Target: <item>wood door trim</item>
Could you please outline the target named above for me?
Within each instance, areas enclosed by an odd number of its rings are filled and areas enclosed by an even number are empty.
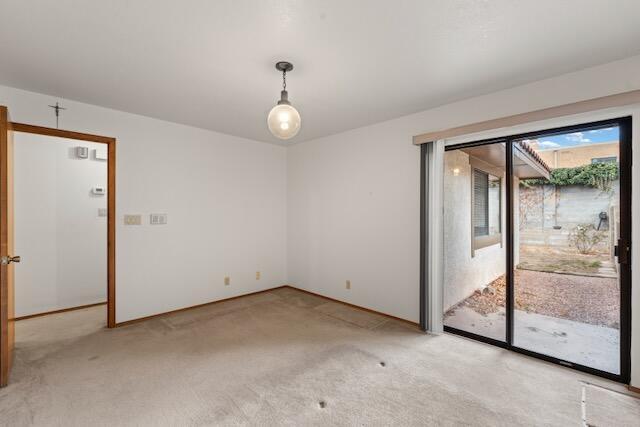
[[[9,327],[8,280],[6,277],[8,273],[8,266],[0,266],[0,275],[5,279],[3,280],[7,286],[0,285],[0,387],[7,386],[11,363],[11,353],[9,343]],[[0,159],[4,159],[8,161],[8,109],[4,106],[0,106]],[[4,219],[0,223],[0,233],[2,242],[7,242],[8,236],[7,218],[8,210],[8,194],[4,191],[0,191],[0,217]],[[0,164],[0,188],[6,188],[8,179],[7,164]],[[0,256],[7,256],[8,246],[3,244],[0,247]]]
[[[19,132],[35,134],[100,143],[108,145],[107,175],[107,325],[110,329],[116,327],[116,138],[71,131],[13,122],[8,122],[8,129]]]
[[[18,132],[29,133],[50,136],[87,141],[107,144],[115,142],[115,138],[109,137],[66,130],[45,127],[13,122],[9,122],[9,129]]]
[[[78,306],[61,309],[55,310],[39,313],[17,317],[14,317],[13,321],[19,321],[49,315],[62,313],[66,312],[79,310],[108,304],[105,300],[104,302],[95,303]]]

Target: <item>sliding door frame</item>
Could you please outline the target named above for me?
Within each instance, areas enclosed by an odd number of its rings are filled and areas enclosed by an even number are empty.
[[[505,143],[506,167],[506,270],[505,274],[507,283],[506,296],[506,332],[505,341],[498,340],[444,325],[444,331],[480,341],[563,366],[623,383],[628,384],[630,379],[631,363],[631,216],[632,154],[632,116],[622,117],[534,131],[446,146],[445,151],[497,143]],[[513,141],[534,137],[545,137],[584,130],[603,128],[617,125],[619,129],[619,163],[620,199],[620,243],[622,256],[618,258],[620,289],[620,374],[615,374],[522,348],[513,345],[514,331],[514,310],[515,306],[514,275],[513,164]],[[421,262],[421,321],[427,317],[425,295],[426,277],[427,273],[425,265]],[[421,202],[421,260],[425,259],[426,255],[424,243],[428,227],[424,204]],[[426,179],[424,151],[421,146],[421,181]],[[424,181],[421,185],[421,194],[424,198]]]

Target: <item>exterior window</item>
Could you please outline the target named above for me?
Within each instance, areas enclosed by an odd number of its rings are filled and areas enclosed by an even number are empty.
[[[601,163],[615,163],[617,162],[617,158],[616,156],[612,156],[610,157],[604,157],[596,158],[592,158],[591,161],[592,164]]]
[[[473,243],[473,250],[500,243],[502,242],[501,233],[501,178],[478,169],[473,169],[473,192],[472,215]]]

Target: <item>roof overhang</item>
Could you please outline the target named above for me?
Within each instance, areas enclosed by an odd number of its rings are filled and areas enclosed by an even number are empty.
[[[542,178],[549,179],[551,170],[546,164],[528,144],[519,141],[513,144],[513,174],[520,179]],[[499,168],[503,171],[506,169],[506,147],[505,143],[494,143],[485,145],[463,148],[461,150],[470,156],[480,160],[494,167]]]

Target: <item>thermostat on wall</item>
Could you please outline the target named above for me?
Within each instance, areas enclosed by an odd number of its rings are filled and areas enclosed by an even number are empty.
[[[101,186],[96,186],[92,188],[91,192],[95,195],[102,195],[106,194],[106,190],[105,187]]]
[[[76,157],[84,159],[88,158],[89,152],[89,151],[88,147],[78,146],[75,148]]]
[[[104,148],[99,148],[101,149],[97,149],[93,150],[94,154],[94,159],[97,160],[107,160],[108,158],[107,150]]]

